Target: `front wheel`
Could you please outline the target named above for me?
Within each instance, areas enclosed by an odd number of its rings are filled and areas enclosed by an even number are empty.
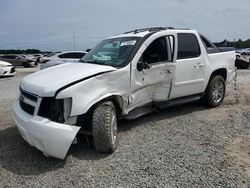
[[[107,101],[100,104],[94,109],[93,116],[92,127],[94,144],[97,151],[107,153],[112,153],[116,148],[118,143],[117,132],[117,115],[115,106],[111,101]]]
[[[212,107],[216,107],[220,105],[223,101],[225,94],[226,87],[225,86],[225,81],[223,77],[219,75],[216,75],[211,78],[209,82],[206,90],[204,95],[202,99],[202,102],[207,106]]]

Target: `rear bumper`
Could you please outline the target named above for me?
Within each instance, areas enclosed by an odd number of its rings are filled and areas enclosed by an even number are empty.
[[[80,128],[80,127],[63,124],[58,123],[54,122],[42,117],[38,116],[32,116],[23,111],[20,106],[18,100],[16,100],[13,105],[13,114],[16,125],[20,133],[24,140],[44,153],[55,158],[64,159],[68,151],[68,150]]]

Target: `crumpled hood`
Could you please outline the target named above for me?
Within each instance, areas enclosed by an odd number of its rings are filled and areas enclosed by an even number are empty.
[[[43,70],[37,72],[29,75],[23,78],[21,82],[21,88],[26,91],[37,95],[42,97],[46,97],[54,96],[57,90],[69,84],[74,82],[85,78],[88,77],[94,76],[94,75],[106,72],[116,70],[116,68],[109,66],[92,64],[84,63],[67,63],[60,65]]]

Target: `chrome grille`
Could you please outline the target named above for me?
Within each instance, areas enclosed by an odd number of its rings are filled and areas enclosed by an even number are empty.
[[[23,110],[27,113],[31,115],[34,115],[37,104],[38,98],[36,95],[32,94],[21,89],[20,90],[20,95],[19,100],[20,106],[22,109]]]
[[[21,89],[20,88],[21,95],[33,101],[37,102],[38,97],[35,95],[27,92]]]

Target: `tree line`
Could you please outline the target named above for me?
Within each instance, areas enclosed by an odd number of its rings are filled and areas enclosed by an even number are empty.
[[[213,43],[218,47],[236,47],[234,48],[239,49],[250,48],[250,39],[248,39],[244,41],[240,39],[232,41],[229,41],[225,39],[224,41],[216,43]]]
[[[3,49],[1,50],[0,48],[0,54],[38,54],[43,53],[43,52],[37,49],[28,49],[24,50],[20,49]]]

